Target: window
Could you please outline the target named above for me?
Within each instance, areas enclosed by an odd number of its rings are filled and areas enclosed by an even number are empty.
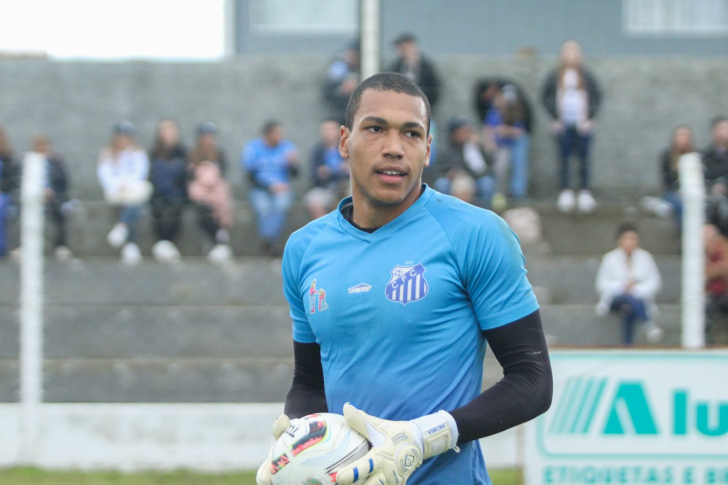
[[[624,24],[624,30],[629,33],[638,34],[683,35],[728,35],[728,0],[623,0]]]
[[[358,0],[298,0],[294,1],[286,0],[250,0],[252,28],[260,32],[281,33],[342,33],[349,34],[358,31]]]

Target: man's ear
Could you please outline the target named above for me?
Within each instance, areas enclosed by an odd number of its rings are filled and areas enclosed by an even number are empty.
[[[428,136],[427,143],[426,158],[424,164],[425,167],[428,167],[430,165],[431,153],[431,146],[433,138],[433,137],[432,133]]]
[[[347,159],[349,158],[349,142],[350,130],[346,126],[342,125],[340,129],[340,135],[339,152],[342,158]]]

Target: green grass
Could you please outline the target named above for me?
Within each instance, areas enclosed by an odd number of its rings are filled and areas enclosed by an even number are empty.
[[[46,471],[30,468],[14,468],[10,469],[0,469],[0,484],[5,485],[255,485],[255,472],[226,473],[222,474],[210,474],[187,471],[126,473],[115,472]],[[491,470],[490,475],[494,485],[520,485],[520,473],[516,470]]]

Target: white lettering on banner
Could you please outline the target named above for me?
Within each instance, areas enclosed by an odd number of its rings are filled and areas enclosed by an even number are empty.
[[[556,351],[551,354],[554,379],[554,395],[551,410],[527,425],[525,484],[639,484],[643,483],[690,484],[728,484],[728,385],[717,385],[717,379],[728,374],[728,350],[698,352],[668,351]]]

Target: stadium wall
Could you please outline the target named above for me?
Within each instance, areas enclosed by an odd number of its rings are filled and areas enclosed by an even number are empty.
[[[218,63],[93,63],[8,59],[0,60],[0,119],[18,152],[28,149],[33,133],[44,132],[51,136],[58,151],[67,157],[72,177],[72,194],[81,199],[102,199],[96,176],[96,160],[100,148],[109,140],[112,125],[123,118],[136,124],[141,145],[149,147],[157,121],[170,116],[180,123],[186,144],[192,143],[195,125],[204,120],[212,120],[220,127],[220,140],[231,162],[229,175],[239,199],[245,196],[243,179],[238,164],[238,155],[245,142],[258,135],[262,123],[269,118],[280,119],[305,160],[317,137],[317,124],[327,113],[320,96],[320,85],[329,57],[251,56]],[[708,124],[711,117],[728,113],[728,97],[724,96],[728,65],[721,58],[614,58],[589,61],[604,90],[603,110],[599,113],[593,153],[593,184],[597,195],[612,197],[658,191],[659,184],[657,156],[677,123],[693,126],[699,146],[708,142]],[[553,61],[526,57],[502,59],[460,55],[434,57],[444,78],[444,93],[435,117],[439,125],[442,143],[446,119],[455,114],[467,114],[474,119],[473,92],[476,79],[487,76],[505,76],[522,85],[535,108],[535,131],[532,144],[531,181],[533,194],[553,196],[557,190],[556,149],[550,134],[547,116],[537,99],[541,84]],[[308,181],[298,181],[299,196]]]

